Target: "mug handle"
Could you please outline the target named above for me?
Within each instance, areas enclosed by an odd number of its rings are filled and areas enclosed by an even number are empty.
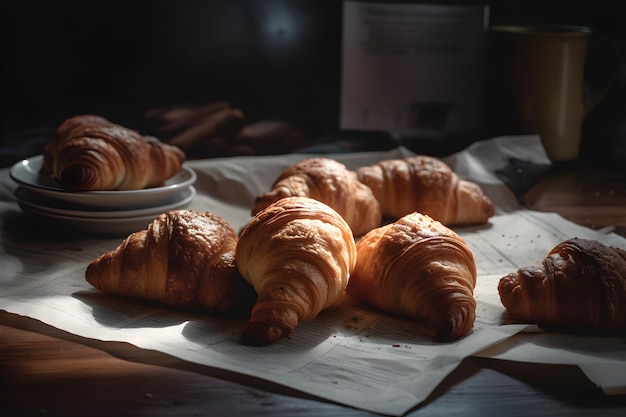
[[[603,87],[589,100],[585,104],[583,117],[586,118],[591,111],[593,111],[612,89],[614,87],[620,68],[620,51],[618,45],[612,40],[604,37],[602,38],[598,38],[593,42],[596,43],[602,42],[608,44],[610,48],[611,58],[615,61],[614,64],[615,69]]]

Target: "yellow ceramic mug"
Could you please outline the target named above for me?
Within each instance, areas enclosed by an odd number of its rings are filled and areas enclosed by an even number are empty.
[[[592,102],[585,103],[583,94],[584,88],[584,75],[589,39],[592,29],[582,26],[495,26],[491,28],[496,41],[497,58],[504,75],[509,103],[501,103],[508,106],[513,122],[526,133],[534,133],[539,134],[548,157],[554,162],[565,162],[574,160],[579,156],[582,124],[587,114],[594,108],[610,89],[615,77],[597,94]]]

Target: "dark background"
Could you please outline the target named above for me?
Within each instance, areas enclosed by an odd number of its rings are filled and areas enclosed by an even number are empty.
[[[339,108],[342,0],[135,0],[55,1],[3,0],[1,4],[1,144],[12,146],[42,128],[54,128],[64,119],[75,114],[94,113],[129,127],[139,127],[144,112],[152,107],[175,103],[195,104],[225,99],[243,110],[249,121],[272,118],[291,121],[316,135],[337,131],[339,122]],[[626,47],[626,2],[598,0],[540,1],[491,1],[491,24],[548,22],[589,25],[599,36],[611,38],[620,45],[623,64]],[[585,143],[592,143],[585,153],[587,158],[598,161],[626,161],[626,64],[622,66],[615,89],[587,120],[584,129]],[[614,68],[608,62],[603,70],[590,74],[590,85],[603,83]],[[476,135],[475,139],[506,132],[495,123]]]

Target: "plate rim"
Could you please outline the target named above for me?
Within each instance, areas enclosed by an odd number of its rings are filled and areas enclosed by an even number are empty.
[[[133,190],[111,190],[107,191],[103,190],[91,191],[74,191],[58,187],[54,187],[38,184],[28,180],[20,176],[20,168],[30,165],[39,164],[38,171],[43,161],[43,154],[28,157],[13,164],[9,170],[9,174],[12,180],[21,185],[27,187],[37,190],[45,191],[49,193],[55,193],[59,195],[72,195],[97,196],[102,197],[107,196],[111,197],[126,196],[135,196],[152,194],[165,192],[179,188],[183,188],[188,186],[194,184],[197,179],[197,175],[194,169],[183,163],[180,170],[164,181],[170,180],[181,172],[186,172],[189,177],[179,182],[162,186]]]
[[[76,210],[59,207],[51,207],[41,203],[29,201],[27,198],[16,196],[20,188],[35,194],[39,194],[28,188],[19,186],[14,193],[17,201],[19,205],[25,204],[29,211],[35,211],[57,216],[65,216],[74,218],[95,219],[122,219],[136,217],[142,217],[154,214],[159,214],[171,210],[175,210],[191,203],[197,194],[196,188],[191,185],[180,190],[181,198],[162,205],[151,206],[143,208],[116,210]],[[189,195],[182,195],[185,191],[189,191]],[[41,198],[46,198],[43,194]]]

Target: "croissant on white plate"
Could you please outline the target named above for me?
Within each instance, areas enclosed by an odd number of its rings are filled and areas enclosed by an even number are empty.
[[[394,223],[382,226],[367,233],[357,244],[357,264],[347,286],[347,294],[389,313],[416,319],[435,327],[437,341],[454,341],[472,332],[476,314],[476,302],[473,293],[476,283],[477,271],[473,254],[462,238],[450,229],[426,215],[415,212],[401,218]]]
[[[451,168],[438,158],[422,155],[407,158],[383,160],[372,165],[360,167],[356,170],[359,181],[370,187],[380,204],[383,216],[393,219],[397,219],[415,211],[428,215],[446,226],[484,224],[495,212],[494,205],[477,184],[461,179]]]
[[[573,238],[557,244],[538,265],[524,267],[501,278],[498,285],[498,289],[501,301],[513,318],[538,324],[547,329],[553,329],[583,333],[626,333],[626,250],[606,245],[596,240]]]
[[[158,186],[180,170],[186,158],[185,153],[177,147],[164,143],[153,137],[141,135],[137,132],[95,115],[79,115],[66,120],[59,126],[56,132],[44,149],[41,172],[51,176],[64,185],[74,190],[81,191],[134,190]]]
[[[214,213],[189,210],[173,210],[161,214],[145,229],[131,234],[115,249],[103,254],[89,264],[86,270],[86,279],[92,286],[106,293],[158,302],[171,307],[188,310],[208,311],[229,316],[246,316],[257,297],[254,290],[239,273],[234,260],[237,238],[236,231],[223,219]]]
[[[380,206],[370,188],[358,181],[356,174],[337,161],[327,158],[310,158],[295,164],[289,167],[279,175],[272,186],[271,190],[257,197],[254,202],[253,215],[279,199],[290,196],[309,197],[320,201],[328,205],[338,212],[345,219],[352,229],[355,236],[360,235],[380,225],[382,218]]]
[[[236,250],[236,263],[242,275],[256,290],[258,298],[252,309],[250,319],[241,336],[241,342],[248,345],[259,346],[271,344],[291,334],[298,324],[312,319],[338,299],[344,293],[346,285],[356,262],[356,250],[352,232],[343,218],[328,205],[307,197],[285,197],[260,211],[241,232]]]

